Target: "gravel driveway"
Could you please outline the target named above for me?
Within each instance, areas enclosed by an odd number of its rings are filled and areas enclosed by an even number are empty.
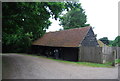
[[[51,60],[46,58],[30,56],[26,55],[16,54],[5,54],[2,56],[3,62],[3,67],[2,65],[3,71],[2,75],[3,79],[117,79],[118,77],[118,67],[110,68],[90,67],[74,64],[63,63]]]

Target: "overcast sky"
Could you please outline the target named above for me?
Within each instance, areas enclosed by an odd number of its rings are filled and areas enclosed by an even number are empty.
[[[115,38],[118,34],[118,3],[120,0],[80,0],[81,5],[82,3],[83,10],[84,8],[87,16],[87,23],[91,25],[92,27],[96,27],[93,30],[96,35],[97,33],[97,39],[104,37],[108,37],[109,40],[114,40]],[[47,31],[47,32],[52,31],[56,31],[60,29],[61,28],[63,27],[59,26],[59,21],[53,20],[54,19],[49,19],[53,22],[52,24]]]

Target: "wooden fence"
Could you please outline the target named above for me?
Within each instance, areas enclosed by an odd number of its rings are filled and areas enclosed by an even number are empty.
[[[120,48],[118,47],[109,47],[105,46],[107,47],[80,47],[79,50],[79,59],[78,57],[79,61],[86,62],[102,63],[111,62],[113,62],[115,59],[120,58],[119,52],[120,54]]]

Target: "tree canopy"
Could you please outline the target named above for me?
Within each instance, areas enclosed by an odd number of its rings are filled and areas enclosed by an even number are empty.
[[[68,29],[77,28],[88,26],[90,25],[85,23],[87,22],[87,17],[83,8],[82,8],[80,3],[75,3],[77,4],[73,4],[77,7],[72,7],[70,11],[69,11],[61,17],[60,18],[60,23],[61,21],[60,25],[62,25],[64,29]]]
[[[109,45],[109,42],[108,37],[105,37],[98,39],[104,43],[104,44]]]
[[[37,2],[39,3],[33,2],[16,2],[8,3],[6,2],[2,4],[3,12],[2,18],[3,34],[3,43],[2,41],[3,47],[3,52],[20,52],[25,51],[28,46],[30,46],[32,41],[42,36],[46,31],[50,25],[51,23],[49,19],[52,15],[56,20],[60,14],[63,10],[64,8],[64,4],[59,2],[58,3],[50,2],[47,3],[43,2]]]
[[[33,41],[41,37],[46,31],[51,24],[50,20],[48,19],[52,16],[55,19],[57,19],[61,13],[62,11],[67,10],[69,11],[70,10],[73,8],[78,7],[79,6],[71,2],[15,2],[7,3],[9,2],[5,2],[3,3],[2,4],[2,28],[2,44],[3,52],[26,52],[26,51],[30,46],[32,42]]]
[[[112,41],[112,46],[116,46],[120,47],[120,36],[117,36],[113,42]]]

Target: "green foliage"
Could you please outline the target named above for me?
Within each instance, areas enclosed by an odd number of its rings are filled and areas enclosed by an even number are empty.
[[[2,27],[3,25],[2,32],[2,38],[3,36],[2,42],[2,46],[3,52],[26,52],[29,47],[31,46],[32,41],[33,41],[39,38],[44,35],[44,34],[48,28],[51,24],[50,20],[48,19],[51,17],[57,19],[63,10],[64,11],[66,8],[68,11],[74,8],[79,6],[71,2],[63,2],[65,3],[57,2],[15,2],[7,3],[9,2],[5,2],[3,3],[2,4],[2,11],[3,9],[2,16]]]
[[[109,46],[112,46],[113,40],[109,40]]]
[[[39,3],[31,2],[13,2],[9,3],[5,2],[6,3],[2,3],[2,8],[3,12],[2,19],[3,32],[2,33],[3,37],[2,42],[3,48],[3,52],[25,52],[28,47],[30,47],[30,46],[32,42],[33,41],[42,36],[46,31],[50,25],[52,23],[49,20],[49,19],[51,16],[51,14],[53,18],[57,19],[60,14],[64,9],[64,3],[56,2],[58,3],[50,2],[37,2]]]
[[[120,63],[120,59],[116,59],[115,62],[116,63]]]
[[[102,37],[104,38],[100,38],[99,40],[108,40],[108,37]]]
[[[98,39],[104,43],[104,44],[109,45],[109,42],[108,37],[105,37]]]
[[[72,4],[75,6],[70,8],[72,9],[69,11],[61,17],[60,18],[60,23],[61,21],[60,25],[62,25],[64,29],[69,29],[82,27],[89,26],[89,24],[84,24],[87,22],[87,18],[86,17],[88,16],[85,15],[85,11],[82,9],[81,4],[77,3]],[[71,6],[71,5],[70,4],[70,6]]]
[[[113,40],[112,46],[116,46],[120,47],[120,36],[117,36],[114,41]]]

